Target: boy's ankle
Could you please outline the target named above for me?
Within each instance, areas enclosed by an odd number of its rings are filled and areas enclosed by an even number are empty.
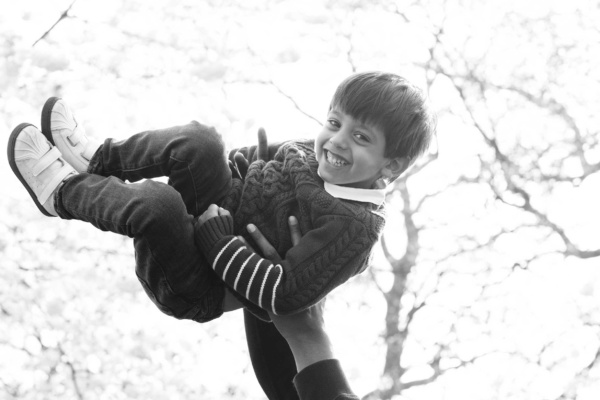
[[[46,203],[44,203],[44,208],[51,214],[55,216],[60,217],[57,211],[57,205],[59,201],[60,196],[59,194],[66,181],[76,174],[71,174],[64,179],[57,187],[54,191],[49,197]]]

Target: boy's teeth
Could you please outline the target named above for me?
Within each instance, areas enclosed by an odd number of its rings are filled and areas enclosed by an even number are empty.
[[[331,153],[332,152],[327,151],[327,161],[333,165],[336,166],[342,166],[347,164],[345,161],[337,157]]]

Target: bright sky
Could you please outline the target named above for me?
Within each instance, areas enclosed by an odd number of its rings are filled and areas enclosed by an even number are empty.
[[[351,72],[347,59],[348,41],[342,35],[352,32],[354,57],[360,69],[394,69],[423,86],[425,82],[419,63],[427,60],[431,21],[441,21],[441,7],[415,8],[408,14],[420,24],[418,29],[401,22],[401,18],[373,5],[350,14],[331,13],[322,1],[290,2],[252,13],[252,7],[265,7],[265,0],[213,8],[197,2],[147,2],[135,12],[116,0],[96,1],[78,0],[71,11],[77,18],[60,22],[49,38],[30,48],[71,1],[0,0],[0,33],[14,37],[15,80],[6,66],[6,78],[1,77],[0,126],[6,135],[22,120],[37,122],[41,104],[57,84],[93,137],[126,137],[135,131],[183,123],[195,118],[217,126],[231,146],[252,143],[257,127],[264,126],[272,141],[316,134],[318,124],[298,111],[295,104],[272,87],[245,82],[270,79],[305,112],[322,120],[336,84]],[[446,263],[436,262],[442,255],[454,252],[468,237],[481,241],[503,227],[535,221],[494,203],[486,186],[459,186],[426,203],[416,222],[430,227],[421,234],[422,260],[410,279],[411,290],[436,288],[431,279],[443,268],[449,271],[427,308],[420,312],[408,339],[402,366],[417,365],[405,379],[427,378],[432,370],[422,365],[440,340],[449,340],[452,353],[468,358],[490,349],[502,349],[464,372],[451,374],[426,390],[415,390],[402,398],[491,399],[551,398],[561,392],[598,345],[598,329],[581,321],[599,322],[600,261],[546,256],[533,263],[528,271],[519,271],[480,298],[481,284],[507,276],[514,264],[555,246],[557,242],[532,229],[502,238],[490,252],[473,252]],[[475,60],[486,57],[481,67],[493,82],[524,82],[522,87],[532,91],[552,78],[548,71],[556,71],[558,82],[547,90],[564,100],[585,132],[597,132],[598,113],[589,106],[598,103],[599,54],[586,58],[586,51],[597,50],[598,29],[586,36],[580,17],[598,11],[590,1],[514,1],[448,2],[447,43],[463,46],[463,55]],[[261,396],[247,364],[239,316],[228,316],[209,329],[169,320],[154,311],[142,295],[119,311],[97,336],[110,339],[112,326],[125,333],[123,347],[134,346],[136,325],[142,330],[175,339],[183,351],[180,364],[225,387],[228,365],[237,362],[236,377],[255,399]],[[337,352],[357,393],[366,393],[378,385],[385,351],[381,337],[386,304],[374,286],[354,283],[338,290],[328,303],[327,321]],[[408,183],[415,199],[444,188],[462,173],[473,178],[481,174],[479,156],[490,156],[471,127],[450,80],[439,78],[430,91],[432,101],[439,113],[438,160]],[[498,123],[502,146],[522,153],[519,160],[529,163],[543,143],[551,147],[541,164],[568,157],[565,124],[496,91],[486,98]],[[600,213],[595,212],[600,200],[600,178],[595,174],[576,187],[558,184],[548,188],[530,183],[535,205],[548,212],[582,249],[597,248]],[[26,232],[47,242],[63,231],[75,232],[82,241],[103,241],[90,230],[41,218],[5,162],[0,164],[0,175],[8,178],[0,188],[1,197],[16,210],[4,214],[1,235],[8,244],[2,253],[16,270],[17,260],[27,260],[28,251],[5,227],[22,223]],[[393,211],[402,204],[393,199],[388,222],[389,239],[400,257],[405,241],[402,217]],[[571,72],[547,68],[555,45],[564,45]],[[24,325],[7,337],[17,343],[23,335],[26,348],[38,355],[40,350]],[[22,369],[12,377],[32,385],[41,380],[26,368],[31,358],[20,353]],[[384,288],[391,287],[391,277],[378,253],[377,282]],[[85,367],[93,374],[103,370],[102,355],[85,354]],[[526,38],[527,30],[507,23],[507,18],[530,17],[534,34]],[[582,384],[578,399],[596,399],[600,393],[599,385]],[[171,50],[132,39],[121,31],[172,44]],[[551,341],[540,367],[527,361]],[[542,23],[550,12],[558,32],[553,38]],[[579,166],[567,161],[562,170],[567,174],[579,174]],[[56,343],[58,330],[47,330],[43,339],[49,344]],[[186,346],[198,346],[201,360],[184,354]],[[163,13],[166,6],[182,18],[176,25]],[[69,271],[90,260],[62,260]],[[59,316],[63,311],[60,298],[50,302]],[[149,360],[163,360],[160,350],[152,348]],[[600,159],[599,149],[589,151],[590,163]],[[415,297],[407,294],[402,302],[408,310]],[[462,71],[460,60],[444,67]],[[186,13],[185,3],[196,11],[191,20]],[[200,43],[220,49],[203,52]],[[538,81],[525,79],[534,70]],[[476,112],[483,112],[483,103],[475,103]],[[258,56],[249,57],[247,46]],[[109,240],[103,246],[120,245]],[[130,276],[134,295],[137,287]]]

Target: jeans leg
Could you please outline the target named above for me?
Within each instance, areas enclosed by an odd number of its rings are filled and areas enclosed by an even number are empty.
[[[244,309],[244,321],[248,346],[253,368],[258,381],[269,400],[298,400],[299,396],[293,384],[293,379],[297,372],[294,358],[287,342],[272,323],[263,322],[248,311]]]
[[[60,217],[67,219],[76,219],[90,223],[99,229],[133,237],[136,256],[136,273],[145,290],[160,310],[171,316],[204,322],[222,314],[223,284],[219,281],[194,244],[194,218],[186,210],[180,194],[173,188],[163,183],[148,180],[130,185],[115,177],[104,177],[92,174],[82,173],[69,178],[59,190],[56,199],[56,210]]]
[[[88,172],[104,176],[115,176],[123,181],[136,182],[142,179],[149,179],[164,176],[169,177],[169,184],[180,193],[188,213],[197,217],[212,203],[220,203],[231,187],[231,173],[229,169],[222,137],[213,129],[193,121],[188,124],[165,129],[141,132],[123,141],[106,140],[91,160]]]

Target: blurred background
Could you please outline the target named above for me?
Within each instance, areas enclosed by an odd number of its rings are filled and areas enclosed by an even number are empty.
[[[230,148],[254,143],[258,127],[264,126],[271,141],[316,135],[338,82],[354,71],[387,70],[407,77],[427,92],[438,115],[438,136],[429,153],[389,190],[387,225],[372,268],[328,296],[326,320],[335,348],[355,392],[366,399],[598,399],[600,395],[600,114],[600,7],[597,1],[437,0],[414,1],[316,0],[182,1],[0,0],[0,134],[5,144],[12,129],[21,122],[39,123],[41,108],[48,96],[65,97],[91,136],[123,138],[140,131],[186,123],[193,119],[218,128]],[[5,162],[0,163],[0,399],[263,399],[247,355],[241,312],[204,325],[163,316],[146,297],[135,277],[132,241],[85,225],[42,216]]]

